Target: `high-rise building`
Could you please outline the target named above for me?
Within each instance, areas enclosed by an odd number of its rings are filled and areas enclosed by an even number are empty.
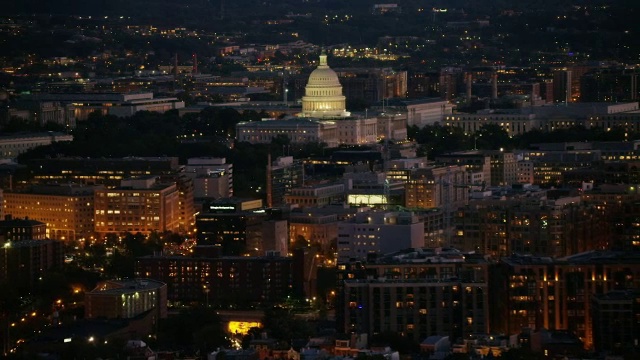
[[[95,191],[95,231],[100,234],[128,232],[147,234],[153,232],[178,231],[180,214],[179,193],[176,183],[160,183],[156,176],[145,177],[122,180],[121,186],[113,189],[104,189]]]
[[[201,158],[192,158],[188,159],[184,171],[189,177],[193,179],[194,187],[194,197],[199,199],[202,198],[215,199],[233,197],[233,164],[226,163],[226,158],[199,157]]]
[[[518,171],[516,159],[514,153],[500,150],[501,151],[485,151],[484,153],[490,156],[491,172],[491,177],[490,186],[509,186],[518,183]]]
[[[304,165],[300,160],[296,160],[291,156],[279,157],[267,166],[267,184],[266,188],[267,196],[267,207],[273,207],[285,204],[285,195],[289,193],[292,189],[301,187],[304,183]]]
[[[347,98],[352,99],[358,99],[370,104],[374,104],[392,98],[405,98],[407,95],[408,88],[406,71],[396,71],[390,68],[347,68],[335,70],[344,88],[344,92]]]
[[[336,241],[338,233],[338,218],[337,214],[320,211],[314,208],[306,208],[302,209],[296,209],[289,214],[289,240],[291,244],[301,237],[313,244],[318,244],[324,252],[329,252],[333,241]]]
[[[492,331],[510,334],[520,333],[523,328],[557,330],[563,330],[571,332],[578,336],[586,348],[592,347],[594,343],[593,329],[604,324],[595,324],[592,295],[602,295],[617,290],[638,289],[640,285],[640,259],[636,253],[626,252],[592,251],[557,259],[518,255],[503,258],[492,277],[492,313]],[[595,302],[596,309],[606,303],[603,297],[600,303]]]
[[[555,103],[566,103],[573,102],[572,97],[572,71],[565,69],[558,69],[553,72],[553,99]]]
[[[286,255],[288,240],[288,226],[277,219],[272,219],[262,206],[262,200],[248,201],[236,200],[235,203],[229,199],[222,199],[211,204],[196,216],[197,240],[199,245],[212,245],[220,247],[223,255],[228,256],[262,256],[268,252],[279,252]]]

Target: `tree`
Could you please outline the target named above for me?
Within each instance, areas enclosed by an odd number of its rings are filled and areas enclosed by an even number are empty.
[[[513,146],[509,135],[502,126],[495,124],[484,124],[472,136],[476,137],[477,147],[481,149],[497,150],[502,148],[507,149],[511,149]]]
[[[166,344],[168,348],[179,349],[196,349],[202,352],[208,352],[218,347],[227,347],[230,345],[225,335],[222,321],[215,311],[201,307],[184,310],[175,316],[160,320],[158,335],[158,342]]]
[[[263,325],[268,334],[278,340],[286,343],[290,345],[291,340],[296,339],[303,339],[307,338],[313,334],[313,330],[308,323],[304,320],[297,318],[286,309],[279,307],[273,307],[273,308],[265,310],[265,316],[263,320]]]
[[[291,140],[288,135],[284,134],[279,134],[272,138],[271,145],[276,148],[285,147],[283,146],[288,146],[291,144]]]

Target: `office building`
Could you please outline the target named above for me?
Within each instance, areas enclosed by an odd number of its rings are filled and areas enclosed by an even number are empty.
[[[293,188],[284,196],[285,204],[296,205],[307,207],[320,207],[334,203],[343,203],[345,196],[345,186],[341,182],[336,184],[322,184],[310,186]]]
[[[158,177],[150,176],[122,180],[121,186],[113,189],[103,189],[95,191],[95,231],[100,234],[128,232],[147,235],[153,232],[179,231],[180,206],[179,192],[176,183],[164,183],[158,182]]]
[[[153,93],[130,93],[126,94],[118,93],[43,93],[30,95],[29,100],[39,102],[56,102],[67,108],[70,113],[65,116],[68,125],[74,128],[77,121],[86,121],[90,113],[97,112],[103,115],[112,115],[120,117],[132,116],[139,111],[150,111],[163,113],[170,110],[183,108],[185,103],[173,97],[161,98],[155,98]]]
[[[292,292],[293,267],[292,258],[273,255],[257,257],[192,257],[170,256],[148,256],[136,259],[135,275],[160,281],[167,284],[167,299],[171,305],[188,304],[192,302],[198,302],[204,305],[220,307],[236,306],[241,307],[253,305],[273,305],[286,299]]]
[[[369,211],[355,214],[355,217],[338,225],[338,238],[337,243],[338,263],[343,264],[355,259],[361,260],[386,254],[410,247],[416,248],[424,246],[424,225],[415,214],[408,212],[397,212]]]
[[[22,192],[4,192],[3,206],[5,214],[10,215],[15,218],[27,218],[46,223],[46,238],[72,242],[87,239],[94,235],[94,195],[97,190],[104,190],[104,186],[88,186],[72,184],[64,185],[36,185]]]
[[[198,199],[211,199],[228,198],[233,196],[233,164],[227,163],[225,158],[200,157],[198,158],[191,158],[187,160],[187,164],[184,169],[185,174],[193,180],[194,192],[194,197]]]
[[[501,151],[484,151],[484,153],[490,156],[491,171],[490,186],[509,186],[518,182],[518,171],[516,159],[514,153],[500,150]]]
[[[180,168],[177,157],[136,157],[114,158],[91,158],[69,157],[58,157],[50,159],[35,159],[27,162],[27,166],[33,177],[33,180],[42,183],[56,182],[61,183],[71,183],[91,185],[99,184],[111,188],[119,186],[122,180],[133,177],[156,175],[170,175],[179,172]]]
[[[267,164],[267,177],[266,181],[267,203],[267,207],[273,207],[285,204],[285,195],[289,193],[292,189],[301,187],[304,183],[304,165],[301,160],[296,160],[291,156],[279,157],[274,161]]]
[[[338,229],[338,215],[328,211],[324,211],[313,208],[308,208],[304,208],[294,209],[289,215],[289,242],[293,243],[300,238],[307,240],[310,244],[314,245],[318,244],[323,252],[327,253],[331,251],[332,243],[337,241]]]
[[[441,207],[445,208],[450,212],[461,206],[465,205],[468,199],[469,193],[467,185],[465,167],[456,165],[448,166],[431,166],[424,168],[411,169],[410,177],[405,184],[405,207],[410,208],[424,209],[428,208]]]
[[[56,142],[67,142],[73,140],[73,136],[67,134],[56,132],[49,132],[47,133],[21,133],[10,135],[6,135],[0,136],[0,159],[15,159],[19,155],[27,151],[40,146],[46,146]]]
[[[284,255],[286,248],[283,243],[288,237],[288,226],[274,219],[263,209],[261,200],[253,201],[246,201],[238,200],[234,202],[230,199],[222,199],[211,204],[196,216],[196,233],[198,245],[212,245],[220,247],[222,255],[229,256],[261,256],[270,251],[279,251]],[[270,222],[266,220],[274,220]]]

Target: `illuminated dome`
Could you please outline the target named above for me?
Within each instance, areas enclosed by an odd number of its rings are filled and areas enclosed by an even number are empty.
[[[346,117],[351,114],[346,111],[345,98],[342,93],[342,88],[337,75],[327,64],[327,57],[323,50],[320,56],[319,65],[310,75],[305,90],[305,96],[302,97],[302,112],[299,116],[308,117],[327,118]]]

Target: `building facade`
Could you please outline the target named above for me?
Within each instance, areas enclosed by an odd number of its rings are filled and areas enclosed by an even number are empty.
[[[417,216],[409,212],[364,212],[358,214],[353,218],[338,225],[337,249],[338,255],[338,263],[346,263],[354,259],[365,260],[369,257],[374,257],[411,247],[415,248],[424,246],[424,225]]]
[[[135,233],[139,232],[146,235],[152,232],[179,231],[180,217],[179,191],[175,183],[165,184],[158,182],[158,177],[147,177],[123,180],[119,188],[96,190],[95,195],[95,231],[100,234],[128,232]]]
[[[67,241],[76,241],[90,238],[94,233],[94,194],[96,190],[105,189],[101,186],[59,185],[38,185],[25,192],[4,192],[3,201],[5,214],[11,215],[16,218],[28,218],[46,223],[46,238]]]
[[[127,319],[136,317],[148,311],[153,310],[157,318],[167,318],[167,284],[156,280],[141,278],[136,279],[103,281],[96,286],[92,291],[85,293],[85,319],[92,319],[100,318],[111,319]]]

